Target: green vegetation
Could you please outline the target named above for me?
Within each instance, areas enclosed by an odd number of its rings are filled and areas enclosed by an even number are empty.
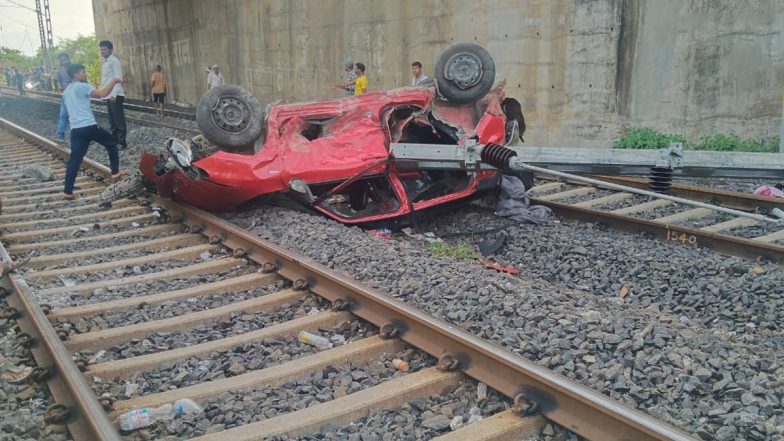
[[[0,47],[0,66],[5,67],[13,67],[25,69],[32,66],[32,59],[16,49],[12,49],[2,46],[4,47]]]
[[[742,139],[734,134],[714,134],[716,135],[703,136],[697,144],[690,145],[691,149],[698,150],[727,151],[762,152],[778,152],[779,144],[779,138],[777,137],[762,143],[752,139]]]
[[[643,128],[627,128],[625,136],[615,141],[614,147],[621,149],[658,149],[668,147],[671,142],[682,142],[684,146],[688,143],[686,139],[683,135],[669,134],[665,134],[650,128],[641,127]]]
[[[77,63],[85,65],[85,69],[90,83],[96,86],[100,83],[100,74],[101,64],[97,38],[93,35],[84,36],[80,35],[73,39],[61,39],[51,55],[55,66],[55,70],[59,68],[59,63],[57,57],[58,54],[63,52],[69,54],[72,63]],[[40,59],[40,52],[37,59]]]
[[[778,152],[779,136],[762,142],[752,139],[742,139],[737,135],[720,133],[701,137],[698,143],[689,142],[683,135],[663,133],[650,128],[642,127],[640,128],[628,128],[624,136],[614,142],[614,147],[621,149],[658,149],[668,147],[671,142],[682,142],[685,149],[696,150],[721,151],[756,152]]]
[[[435,255],[451,257],[460,260],[471,260],[478,259],[479,255],[467,244],[462,242],[454,245],[451,245],[444,242],[435,242],[426,244],[426,249]]]
[[[72,63],[79,63],[85,65],[85,69],[87,73],[89,82],[97,86],[100,81],[100,55],[96,37],[93,35],[84,36],[80,35],[73,39],[61,39],[50,55],[52,60],[54,72],[52,72],[54,76],[59,68],[58,54],[64,52],[69,54]],[[19,50],[0,47],[0,66],[5,67],[13,67],[25,69],[38,66],[45,66],[44,58],[40,48],[38,48],[36,55],[32,57],[25,55]]]

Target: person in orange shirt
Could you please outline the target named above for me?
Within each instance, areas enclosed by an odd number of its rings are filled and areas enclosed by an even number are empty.
[[[155,70],[151,78],[151,88],[150,92],[153,98],[153,101],[156,108],[156,112],[159,117],[163,117],[163,109],[166,92],[166,80],[164,74],[163,75],[161,65],[156,65]]]

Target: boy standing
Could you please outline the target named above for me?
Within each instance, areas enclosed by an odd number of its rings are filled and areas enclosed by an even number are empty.
[[[162,66],[156,64],[155,71],[152,75],[151,80],[152,85],[151,88],[151,93],[156,110],[156,112],[159,117],[163,117],[163,110],[166,92],[166,80],[164,75],[162,72]]]
[[[59,92],[63,93],[65,89],[70,83],[71,79],[67,71],[69,65],[70,67],[70,59],[68,53],[60,53],[58,57],[60,64],[57,80]],[[64,101],[61,98],[61,105],[56,136],[59,142],[65,142],[65,131],[68,121],[68,116]]]
[[[109,133],[98,126],[90,105],[90,97],[103,98],[111,92],[115,85],[121,83],[121,79],[115,78],[110,79],[105,87],[99,90],[86,82],[87,78],[84,65],[80,64],[71,64],[68,68],[68,75],[72,80],[63,93],[63,100],[67,109],[71,130],[71,153],[67,165],[64,186],[64,200],[70,200],[77,199],[73,191],[77,173],[91,141],[94,141],[104,146],[107,150],[109,158],[112,179],[117,180],[127,172],[119,170],[119,159],[116,139]]]
[[[420,61],[416,61],[411,64],[412,76],[412,86],[422,86],[426,85],[429,81],[429,77],[428,77],[422,73],[422,65]]]
[[[367,92],[368,84],[368,80],[365,74],[365,65],[362,63],[356,63],[356,70],[357,76],[354,82],[355,89],[354,90],[354,95],[360,95]]]
[[[124,91],[121,85],[117,85],[106,97],[107,108],[112,132],[119,144],[120,148],[127,149],[126,132],[126,123],[124,115]],[[103,60],[101,68],[101,87],[106,87],[108,83],[111,79],[116,78],[121,81],[123,77],[123,73],[120,61],[113,53],[113,42],[104,40],[99,43],[99,50]]]

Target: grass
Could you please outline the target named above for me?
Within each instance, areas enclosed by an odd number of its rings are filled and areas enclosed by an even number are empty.
[[[479,255],[467,244],[462,242],[452,245],[442,242],[435,242],[426,244],[426,249],[434,255],[450,257],[459,260],[474,260],[479,258]]]
[[[720,133],[701,137],[698,142],[688,141],[683,135],[663,133],[647,127],[628,128],[622,138],[615,140],[614,147],[620,149],[659,149],[668,147],[671,142],[682,142],[685,150],[725,151],[773,153],[778,151],[780,138],[776,137],[761,141],[753,139],[742,139],[737,135]]]

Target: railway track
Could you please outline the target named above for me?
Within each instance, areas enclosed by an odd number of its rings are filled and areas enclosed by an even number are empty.
[[[242,407],[252,405],[257,390],[294,400],[299,379],[316,374],[321,382],[349,374],[342,388],[307,391],[314,400],[299,408],[257,408],[260,416],[248,421],[225,418],[209,426],[191,420],[198,440],[253,439],[317,432],[324,424],[341,425],[360,418],[373,409],[396,408],[416,398],[438,397],[446,390],[474,390],[478,380],[504,396],[514,405],[497,405],[498,411],[480,421],[444,435],[442,439],[519,439],[539,433],[544,417],[590,439],[691,439],[687,435],[444,322],[330,270],[312,260],[279,247],[200,210],[163,200],[122,200],[103,210],[96,202],[110,171],[86,159],[85,166],[92,176],[79,176],[80,200],[61,201],[61,181],[38,182],[22,176],[20,168],[31,163],[44,164],[61,175],[66,149],[4,121],[0,135],[1,257],[20,259],[36,249],[26,266],[1,280],[9,305],[5,317],[16,317],[22,332],[19,342],[29,346],[40,367],[35,377],[47,383],[57,403],[46,414],[51,423],[67,423],[74,439],[120,439],[112,420],[124,412],[190,398],[204,405],[203,421],[219,411],[228,395]],[[301,330],[333,337],[336,344],[332,349],[314,350],[296,339]],[[171,426],[145,429],[144,439],[179,433]],[[410,362],[411,372],[403,373],[390,366],[393,358]],[[192,368],[212,363],[230,365],[219,372]],[[297,348],[296,355],[274,356],[280,346]],[[158,381],[164,371],[175,375],[179,382]],[[366,374],[351,378],[358,366]]]
[[[704,247],[712,249],[720,253],[752,259],[763,259],[780,264],[784,263],[784,219],[775,215],[776,209],[784,211],[784,201],[740,193],[674,183],[667,194],[700,203],[742,212],[754,217],[744,217],[741,213],[723,212],[709,206],[694,206],[611,189],[567,180],[553,181],[535,187],[529,192],[532,204],[546,205],[562,216],[584,221],[601,223],[622,231],[648,234],[675,246]],[[649,181],[640,178],[605,176],[595,176],[603,181],[646,190]]]
[[[156,108],[140,101],[124,102],[124,107],[128,110],[152,114],[156,113]],[[178,109],[164,108],[164,115],[180,119],[195,120],[195,112],[182,109]],[[26,90],[27,95],[50,99],[59,102],[61,98],[62,94],[55,92],[51,92],[35,90]],[[9,94],[18,95],[17,89],[5,86],[0,87],[0,88],[4,92]],[[93,104],[100,105],[104,104],[98,99],[93,99]]]
[[[130,115],[126,113],[126,121],[148,126],[173,129],[196,134],[200,133],[197,129],[186,126],[179,122],[136,117]],[[32,91],[27,91],[25,96],[26,98],[48,103],[59,106],[60,104],[61,94],[52,92]],[[195,114],[191,112],[177,111],[168,109],[164,109],[165,116],[176,119],[190,121],[195,119]],[[125,110],[146,113],[155,113],[155,108],[141,104],[136,104],[124,103]],[[93,112],[103,115],[107,115],[104,104],[97,99],[93,99]],[[6,87],[0,87],[0,92],[12,96],[18,96],[17,90]]]

